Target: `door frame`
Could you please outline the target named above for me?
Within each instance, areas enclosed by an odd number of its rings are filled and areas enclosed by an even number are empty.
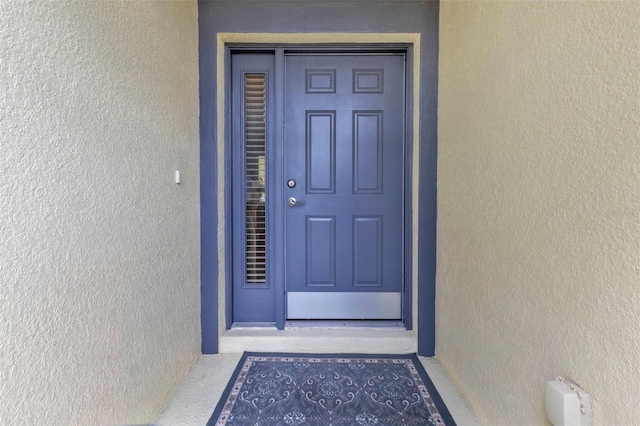
[[[319,33],[293,34],[287,33],[218,33],[217,83],[225,89],[217,91],[217,158],[224,161],[218,165],[218,241],[225,241],[218,253],[219,268],[226,273],[218,275],[219,300],[223,301],[218,312],[219,334],[231,328],[233,300],[232,223],[225,218],[232,218],[232,184],[230,176],[231,154],[232,150],[230,109],[231,95],[231,51],[275,52],[276,81],[274,90],[277,97],[282,98],[284,93],[284,71],[284,61],[285,51],[344,52],[362,52],[381,53],[387,51],[402,51],[406,56],[405,77],[406,81],[405,94],[404,216],[403,321],[407,330],[412,330],[417,322],[417,261],[414,235],[417,223],[412,219],[418,215],[418,194],[413,188],[419,174],[414,160],[418,158],[419,138],[419,104],[414,104],[413,99],[419,97],[420,77],[420,35],[412,33],[389,34]],[[275,287],[276,328],[284,329],[286,314],[286,297],[284,285],[284,265],[273,264],[271,279]],[[274,236],[268,246],[272,251],[283,251],[278,255],[284,260],[284,223],[277,223],[272,219],[268,224]],[[281,100],[277,105],[275,113],[276,131],[275,151],[283,152],[284,139],[282,125],[284,120]],[[278,185],[279,180],[285,181],[282,176],[273,183],[272,199],[278,200],[283,197],[282,185]],[[283,171],[283,157],[277,154],[272,167],[277,171]],[[284,218],[282,203],[276,203],[274,216]]]
[[[266,240],[267,253],[272,253],[269,258],[286,259],[284,189],[285,185],[284,166],[285,139],[284,134],[285,119],[284,114],[286,55],[291,54],[369,54],[373,55],[402,54],[405,59],[404,74],[403,155],[403,205],[402,209],[403,223],[402,285],[401,292],[402,303],[401,320],[407,330],[412,330],[415,320],[413,316],[413,284],[412,273],[413,265],[412,250],[413,170],[412,163],[414,142],[412,136],[415,130],[413,124],[413,82],[414,68],[413,43],[351,43],[347,44],[307,43],[281,43],[277,44],[224,42],[225,66],[225,84],[224,109],[217,109],[225,111],[224,148],[225,164],[232,165],[234,148],[232,134],[232,110],[231,105],[233,97],[231,80],[232,70],[231,58],[235,54],[249,53],[254,54],[273,53],[275,82],[273,86],[275,110],[269,121],[275,123],[274,140],[266,146],[271,168],[267,168],[268,194],[267,199],[272,200],[267,209],[267,227],[270,231]],[[233,185],[231,175],[227,173],[224,178],[224,205],[226,221],[225,230],[226,249],[224,262],[226,271],[224,287],[225,313],[224,319],[225,329],[230,329],[233,323],[234,255],[233,241],[234,215],[232,199]],[[268,279],[275,290],[275,327],[280,330],[284,329],[287,315],[286,268],[284,262],[267,260]]]
[[[224,108],[230,90],[226,84],[230,54],[225,46],[232,43],[283,45],[363,45],[370,46],[396,44],[410,45],[413,54],[411,64],[407,67],[412,73],[412,89],[409,95],[413,102],[407,116],[411,117],[411,170],[406,172],[412,185],[410,201],[410,238],[404,243],[410,247],[411,269],[410,277],[411,321],[420,355],[431,356],[435,351],[435,225],[436,187],[435,176],[437,139],[436,134],[437,100],[437,3],[425,4],[428,19],[419,25],[421,33],[350,33],[332,32],[310,33],[276,33],[270,32],[250,33],[220,32],[205,24],[212,22],[227,22],[219,15],[212,14],[208,3],[201,3],[200,29],[201,143],[201,211],[202,216],[201,241],[202,353],[218,353],[219,337],[227,330],[227,317],[226,302],[230,295],[226,290],[230,269],[228,258],[229,243],[227,202],[230,195],[226,188],[229,171],[227,130],[229,126]]]

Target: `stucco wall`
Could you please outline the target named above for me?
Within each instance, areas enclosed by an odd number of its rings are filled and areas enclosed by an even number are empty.
[[[486,424],[542,424],[546,421],[543,399],[545,382],[561,375],[576,382],[592,395],[596,424],[640,424],[640,173],[640,2],[445,2],[441,4],[439,111],[437,308],[437,355]]]
[[[0,0],[0,304],[0,424],[112,424],[150,421],[200,352],[199,299],[199,209],[197,5],[195,1],[123,2],[60,2]],[[183,171],[183,184],[173,184],[174,169]]]

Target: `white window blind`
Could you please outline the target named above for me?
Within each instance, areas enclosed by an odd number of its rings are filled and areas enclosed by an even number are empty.
[[[265,237],[266,227],[265,204],[265,158],[266,136],[266,95],[265,86],[266,78],[265,74],[245,74],[244,89],[244,114],[246,189],[246,284],[264,284],[266,280],[266,252]]]

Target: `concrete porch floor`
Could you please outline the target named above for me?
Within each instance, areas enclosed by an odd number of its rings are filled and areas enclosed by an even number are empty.
[[[183,380],[172,399],[167,403],[155,421],[155,425],[166,426],[201,426],[206,425],[240,358],[242,353],[225,353],[216,355],[202,355]],[[457,424],[461,426],[472,425],[479,425],[477,418],[456,388],[445,371],[435,358],[419,357],[422,363]]]

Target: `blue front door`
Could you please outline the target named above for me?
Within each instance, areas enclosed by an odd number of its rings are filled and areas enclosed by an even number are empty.
[[[312,54],[286,55],[284,157],[285,201],[285,282],[287,319],[400,319],[402,315],[403,268],[403,233],[405,121],[405,56],[401,54]]]

